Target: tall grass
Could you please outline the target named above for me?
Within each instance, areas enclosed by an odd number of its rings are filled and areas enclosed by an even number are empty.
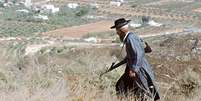
[[[69,46],[64,42],[59,43],[59,44],[42,48],[41,50],[34,54],[28,55],[24,55],[24,51],[28,45],[35,43],[34,40],[31,44],[30,41],[25,42],[21,41],[9,41],[2,43],[0,47],[1,50],[0,59],[2,65],[0,67],[0,101],[16,101],[20,100],[25,101],[29,100],[32,101],[51,101],[104,101],[102,100],[109,101],[121,101],[117,97],[115,93],[115,84],[118,79],[124,72],[125,66],[122,66],[115,70],[109,73],[102,76],[101,78],[99,77],[100,73],[106,70],[118,55],[121,47],[115,46],[96,46],[98,47],[90,46]],[[155,71],[157,80],[157,84],[159,88],[162,101],[172,101],[176,99],[179,101],[199,101],[200,98],[199,93],[201,92],[200,87],[200,76],[198,68],[197,68],[191,66],[196,66],[199,64],[187,64],[192,62],[190,61],[182,65],[184,71],[178,71],[178,61],[173,61],[170,59],[175,59],[167,55],[169,59],[163,58],[167,60],[165,63],[161,57],[157,57],[158,51],[163,52],[167,50],[158,50],[149,55],[149,59],[153,66]],[[125,101],[137,101],[136,97],[129,97],[121,100]],[[157,40],[159,43],[164,41]],[[154,49],[158,49],[156,45]],[[121,56],[117,59],[121,60]],[[163,47],[170,44],[165,44]],[[175,37],[177,41],[180,40]],[[178,45],[172,45],[175,47]],[[151,101],[153,99],[148,99]],[[185,69],[190,68],[192,69]]]

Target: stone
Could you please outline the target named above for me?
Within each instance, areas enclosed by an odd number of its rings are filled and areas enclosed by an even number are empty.
[[[22,9],[18,10],[15,11],[19,12],[28,13],[30,12],[26,9]]]
[[[36,19],[48,20],[48,16],[44,15],[40,15],[40,14],[36,16],[33,17]]]
[[[158,23],[153,20],[151,20],[147,23],[151,26],[158,27],[162,26],[162,24]]]
[[[59,8],[54,6],[55,5],[45,4],[47,5],[42,5],[41,7],[42,11],[50,13],[54,13],[52,14],[59,12],[60,9]]]
[[[25,7],[29,8],[33,5],[32,4],[31,0],[25,0],[24,4],[25,6]]]
[[[67,6],[72,9],[76,9],[79,5],[76,3],[68,3],[68,5]]]
[[[112,6],[117,6],[118,7],[122,5],[122,3],[117,1],[111,1],[110,4]]]

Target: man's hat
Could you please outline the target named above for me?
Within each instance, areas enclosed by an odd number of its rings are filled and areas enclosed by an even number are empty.
[[[125,25],[129,23],[131,20],[126,20],[123,18],[122,18],[115,20],[114,25],[115,26],[110,27],[111,29],[116,28],[120,28]]]

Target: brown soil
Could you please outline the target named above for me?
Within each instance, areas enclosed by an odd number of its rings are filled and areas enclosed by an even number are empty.
[[[65,28],[58,29],[51,31],[43,33],[41,34],[44,35],[57,36],[61,36],[73,38],[80,38],[89,33],[93,33],[100,32],[110,31],[110,27],[114,24],[113,23],[112,21],[99,21],[97,22],[88,24],[77,26],[76,26]]]
[[[201,8],[197,8],[197,9],[192,10],[195,12],[197,12],[201,13]]]

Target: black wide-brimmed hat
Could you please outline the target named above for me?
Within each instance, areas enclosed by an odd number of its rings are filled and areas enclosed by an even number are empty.
[[[121,18],[116,20],[115,19],[114,26],[110,27],[111,29],[116,28],[120,28],[125,25],[129,23],[131,20],[125,20],[125,18]]]

